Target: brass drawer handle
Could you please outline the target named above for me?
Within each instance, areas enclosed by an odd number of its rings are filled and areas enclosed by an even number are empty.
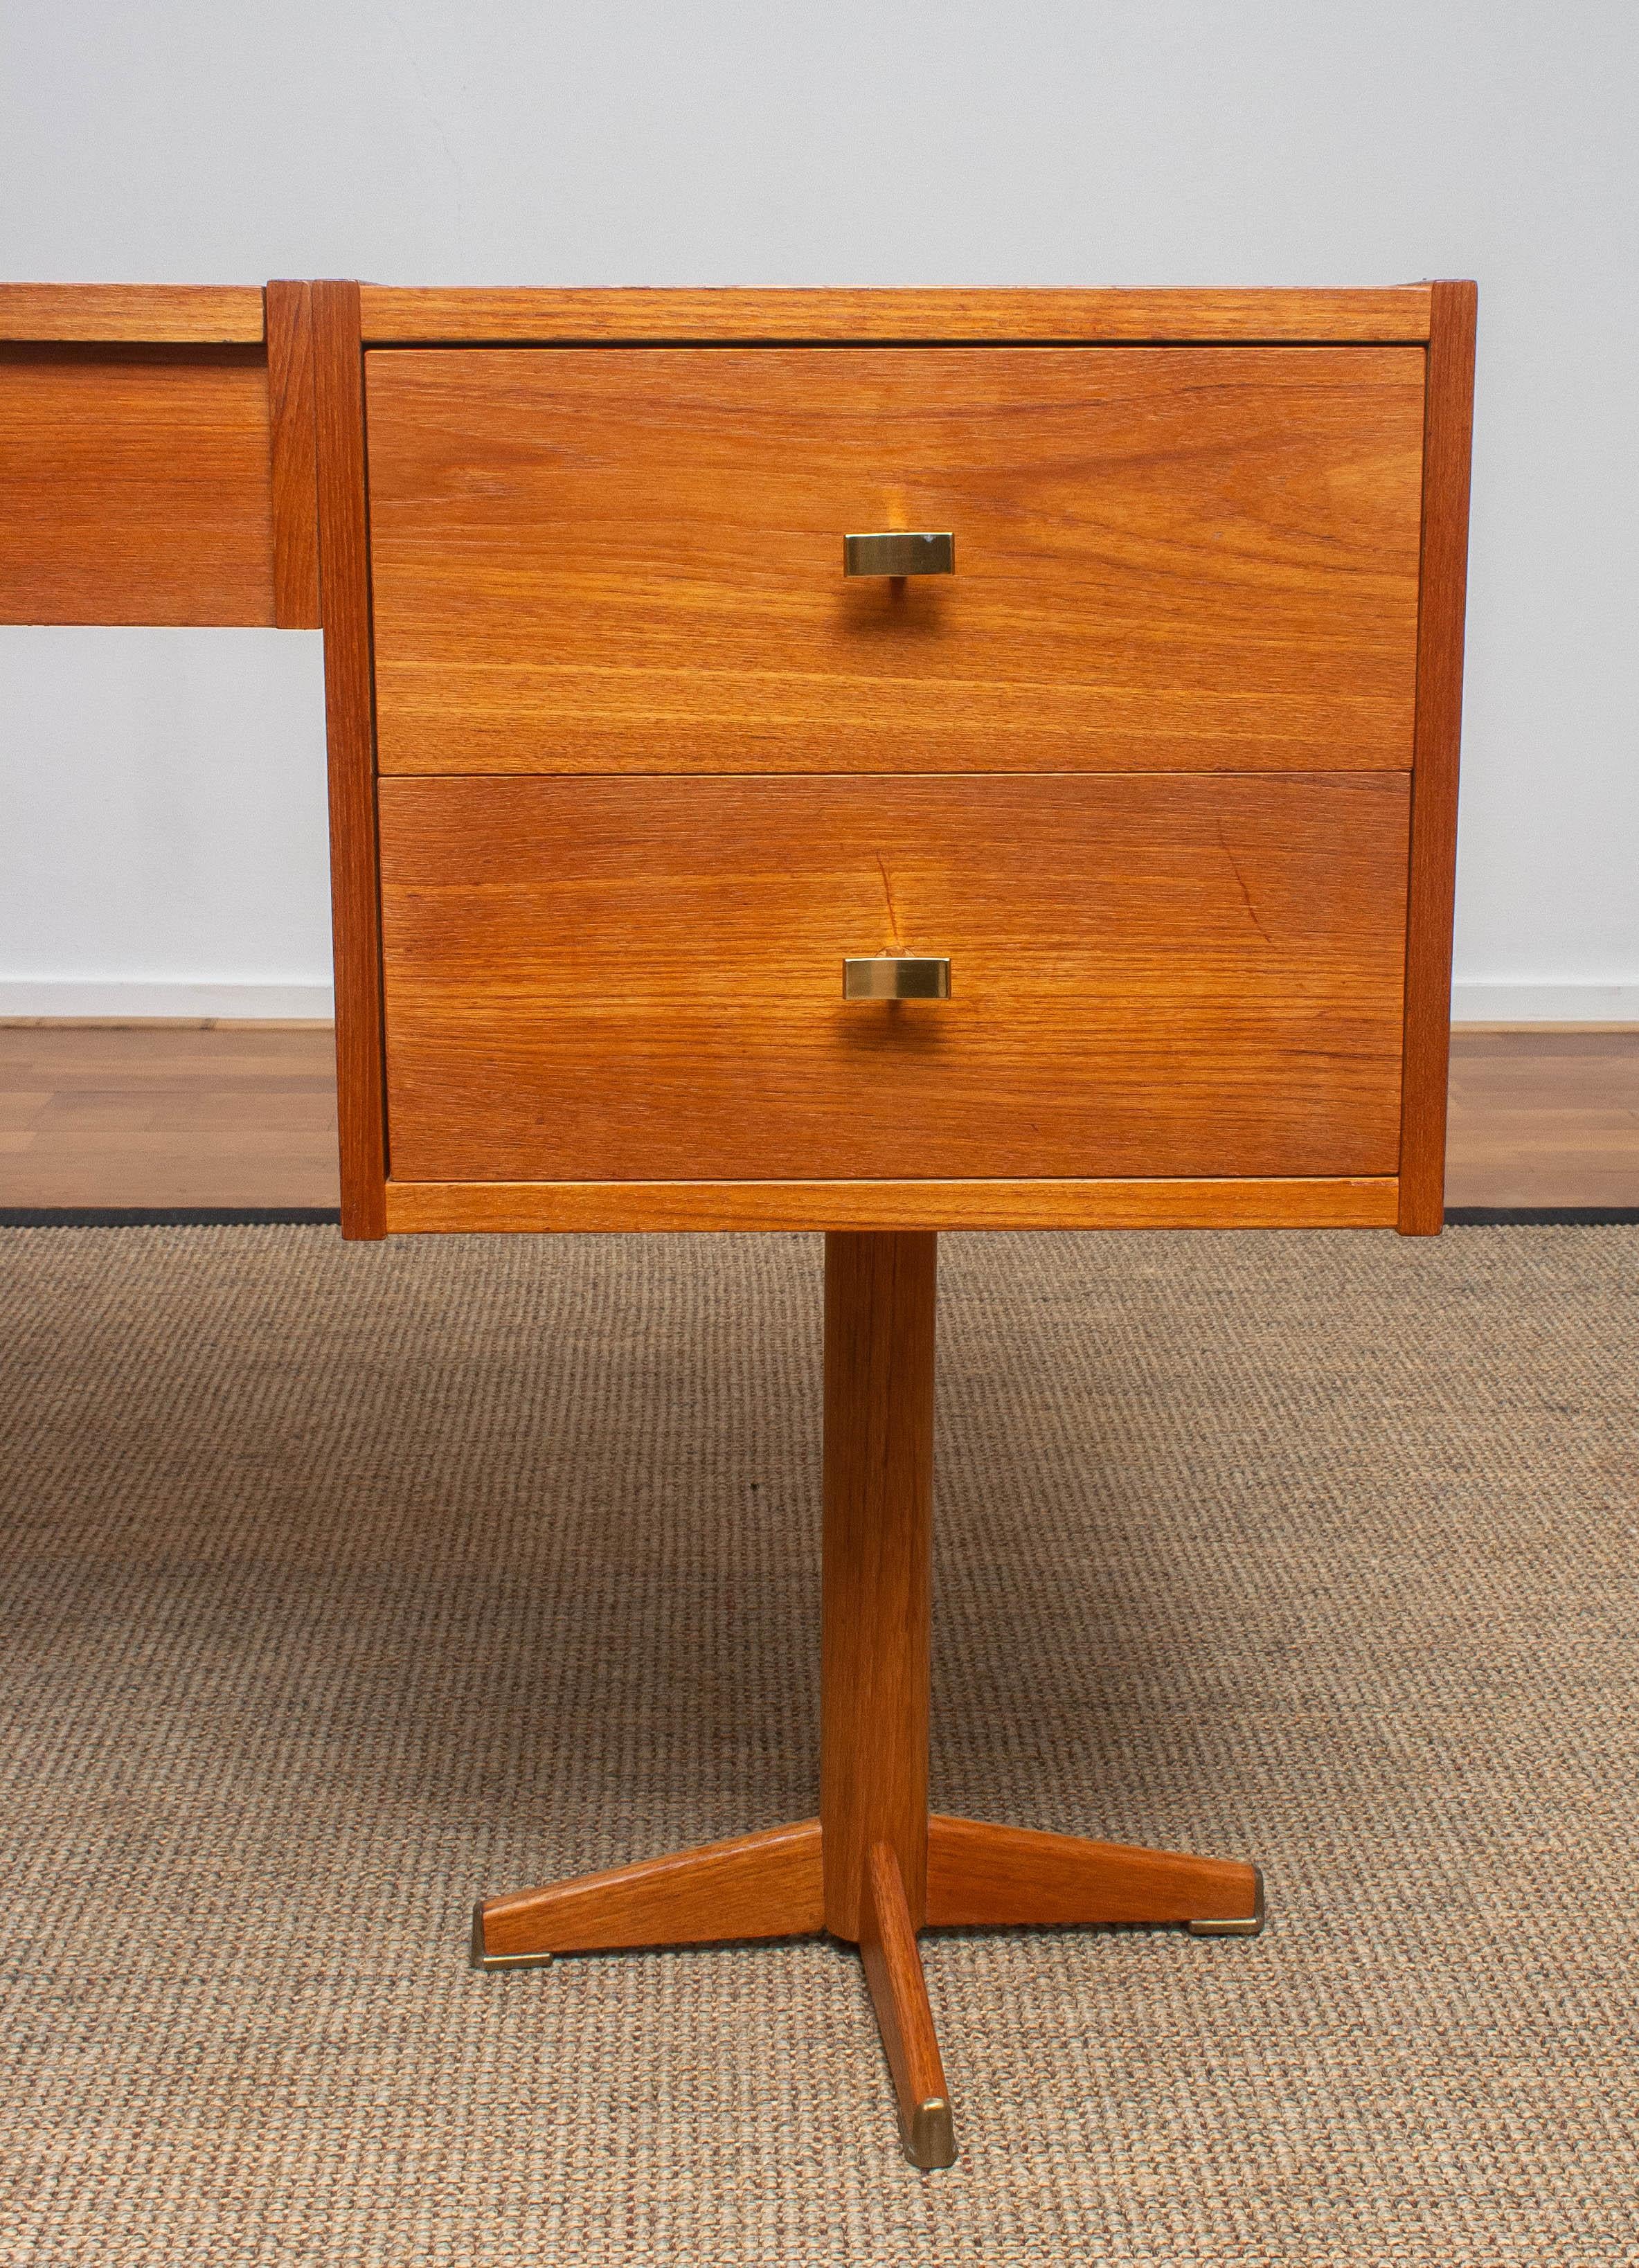
[[[899,577],[954,573],[954,535],[948,533],[881,533],[845,534],[844,540],[845,575],[848,577]]]
[[[843,995],[848,1000],[945,999],[950,997],[950,962],[948,957],[895,955],[845,958],[843,964]]]

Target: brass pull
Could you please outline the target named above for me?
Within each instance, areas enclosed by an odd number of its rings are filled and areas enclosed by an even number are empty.
[[[843,994],[845,1000],[944,999],[950,997],[950,962],[948,957],[895,955],[845,958],[843,964]]]
[[[954,573],[954,535],[949,533],[876,533],[846,534],[844,538],[845,576],[851,577],[901,577]]]

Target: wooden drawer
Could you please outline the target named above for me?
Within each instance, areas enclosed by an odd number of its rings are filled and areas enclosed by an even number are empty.
[[[676,780],[384,779],[379,786],[390,1170],[395,1182],[1087,1176],[1392,1175],[1398,1159],[1408,788],[1403,773],[1356,775]],[[950,956],[953,997],[941,1002],[845,1003],[842,959],[893,950]]]
[[[366,357],[378,756],[383,772],[527,773],[1402,769],[1412,762],[1425,354],[1419,346],[374,350]],[[952,532],[956,572],[897,581],[844,579],[844,534],[897,527]]]
[[[258,349],[229,345],[197,347],[0,345],[0,622],[64,624],[269,625],[275,621],[275,541],[268,472],[270,424],[267,375]]]

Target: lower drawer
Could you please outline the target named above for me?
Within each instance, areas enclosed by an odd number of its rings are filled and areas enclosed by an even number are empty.
[[[1347,775],[668,778],[397,777],[380,783],[389,1154],[395,1182],[698,1181],[1393,1174],[1398,1157],[1408,799],[1405,773]],[[844,999],[844,958],[896,952],[949,958],[950,997],[941,999]]]

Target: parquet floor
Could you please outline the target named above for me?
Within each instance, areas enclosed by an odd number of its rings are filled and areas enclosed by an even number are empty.
[[[334,1042],[329,1025],[0,1025],[0,1206],[334,1206],[337,1202]]]
[[[1458,1026],[1453,1034],[1447,1155],[1448,1205],[1632,1207],[1639,1204],[1639,1026]]]
[[[334,1072],[330,1029],[319,1025],[0,1025],[0,1206],[326,1206],[336,1203]],[[1460,1027],[1454,1036],[1447,1197],[1451,1205],[1639,1205],[1639,1026]]]

